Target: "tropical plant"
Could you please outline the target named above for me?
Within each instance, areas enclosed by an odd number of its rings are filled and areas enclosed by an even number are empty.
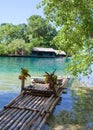
[[[19,79],[22,80],[21,85],[21,91],[23,91],[25,84],[25,79],[26,81],[27,77],[31,77],[32,76],[28,73],[28,69],[24,68],[21,68],[21,74],[19,75]]]
[[[45,78],[45,83],[48,83],[49,84],[49,88],[52,89],[56,97],[58,95],[57,92],[56,88],[57,90],[57,75],[56,77],[55,72],[56,70],[53,71],[53,72],[49,74],[48,72],[45,72],[45,76],[44,74]]]

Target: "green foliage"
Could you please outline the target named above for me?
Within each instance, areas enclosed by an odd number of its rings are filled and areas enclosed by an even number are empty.
[[[28,77],[32,77],[31,76],[28,72],[28,69],[24,68],[21,68],[21,75],[20,73],[19,78],[20,80],[25,79]]]
[[[67,71],[69,71],[69,73],[73,74],[75,76],[79,76],[80,72],[81,73],[85,76],[87,76],[91,74],[92,70],[91,66],[92,60],[92,54],[90,53],[91,54],[87,54],[87,50],[86,52],[85,50],[81,52],[74,55],[72,59],[72,63],[71,61],[70,65],[68,65]]]
[[[9,53],[19,55],[24,55],[28,53],[29,53],[29,48],[28,44],[26,44],[24,40],[20,39],[15,39],[17,40],[13,40],[9,45],[8,43],[8,49]]]
[[[64,0],[42,0],[42,1],[41,5],[44,6],[44,11],[47,18],[49,20],[58,27],[58,35],[53,39],[52,43],[54,43],[57,48],[65,51],[70,56],[72,56],[72,62],[70,67],[69,65],[69,70],[73,73],[71,74],[77,75],[80,73],[87,74],[91,72],[90,70],[91,70],[90,68],[93,61],[93,49],[92,51],[93,45],[93,1],[89,0]],[[86,61],[87,59],[87,63]]]
[[[44,72],[47,73],[43,76],[45,76],[45,82],[51,84],[52,82],[53,86],[55,84],[57,84],[57,75],[56,77],[55,72],[56,70],[53,71],[53,72],[49,74],[48,72]],[[50,87],[51,87],[51,86],[50,85]]]
[[[23,55],[29,55],[31,52],[32,48],[36,46],[39,47],[39,46],[46,47],[53,47],[51,46],[56,47],[53,45],[51,45],[51,42],[56,35],[57,33],[56,29],[50,24],[45,21],[47,20],[38,15],[33,15],[28,18],[28,24],[23,24],[15,25],[7,23],[2,23],[0,26],[0,42],[1,44],[6,45],[1,47],[2,49],[0,53],[0,55],[4,54],[8,54]],[[6,50],[5,51],[5,46],[6,48]]]
[[[43,43],[43,38],[41,37],[37,38],[39,37],[35,38],[33,38],[30,40],[30,44],[32,44],[32,48],[33,47],[37,46],[35,47],[39,46],[38,47],[42,45]]]
[[[51,46],[51,42],[54,37],[56,36],[57,32],[56,30],[51,24],[47,23],[47,21],[45,19],[38,15],[34,15],[30,17],[29,17],[28,21],[27,30],[27,35],[29,39],[30,42],[34,41],[35,43],[35,39],[37,43],[34,44],[37,44],[37,46],[50,47]]]
[[[49,74],[48,72],[44,72],[47,73],[43,76],[45,76],[45,83],[48,83],[49,84],[49,88],[53,90],[55,96],[58,96],[56,88],[57,86],[56,87],[57,83],[57,75],[55,75],[55,71],[57,70],[54,70],[53,72]]]
[[[34,15],[30,17],[29,16],[27,30],[28,34],[32,35],[31,36],[30,39],[33,38],[39,37],[45,35],[43,33],[44,31],[45,21],[42,17],[37,15]]]
[[[7,53],[7,49],[5,45],[4,44],[0,44],[0,55],[6,55]]]
[[[25,24],[15,25],[10,24],[6,23],[7,24],[1,24],[0,29],[0,42],[5,44],[6,45],[13,41],[13,40],[18,39],[22,39],[26,40],[25,32],[26,28],[26,25]]]

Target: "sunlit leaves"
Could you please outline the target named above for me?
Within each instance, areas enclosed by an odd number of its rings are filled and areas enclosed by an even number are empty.
[[[91,68],[91,64],[93,60],[93,1],[89,0],[42,0],[42,4],[44,7],[44,11],[47,18],[55,24],[58,28],[59,32],[57,36],[54,39],[52,43],[54,43],[58,49],[64,50],[69,56],[72,56],[72,60],[73,60],[68,70],[72,71],[73,76],[74,75],[78,75],[78,74],[83,72],[84,75],[87,75],[91,73],[92,72]]]
[[[68,71],[72,74],[78,76],[79,76],[80,73],[83,73],[83,75],[88,76],[90,73],[91,75],[92,70],[91,65],[93,58],[91,57],[93,57],[90,52],[90,54],[87,53],[87,50],[86,50],[82,52],[80,52],[78,53],[73,56],[72,60],[68,66],[67,71]]]
[[[25,24],[15,25],[10,24],[6,23],[7,24],[1,24],[0,29],[0,42],[6,44],[7,45],[8,44],[13,40],[18,39],[22,39],[26,40],[25,32],[26,26]]]
[[[28,22],[26,26],[26,24],[13,25],[13,24],[6,23],[2,23],[0,26],[0,45],[1,43],[5,45],[6,46],[2,46],[1,44],[1,49],[2,47],[0,54],[15,54],[19,55],[24,54],[26,55],[31,54],[31,51],[33,47],[37,46],[40,47],[38,46],[47,47],[54,47],[56,46],[51,44],[52,39],[56,36],[57,32],[53,25],[49,23],[47,23],[46,19],[45,19],[38,15],[33,15],[28,18]],[[6,47],[7,49],[4,48]]]
[[[7,54],[7,48],[4,44],[0,44],[0,55],[4,55]]]
[[[57,32],[55,28],[49,23],[47,23],[46,19],[45,19],[38,15],[34,15],[30,17],[29,16],[27,30],[27,35],[31,44],[32,41],[34,41],[35,45],[37,44],[37,46],[50,47],[51,46],[50,42],[51,42],[54,36],[56,36]],[[35,42],[36,40],[36,44]]]
[[[28,44],[25,44],[25,41],[21,39],[15,39],[17,40],[13,40],[9,45],[8,43],[8,51],[10,54],[23,55],[27,53],[28,51],[29,53]]]
[[[21,68],[21,72],[19,76],[19,79],[22,80],[28,78],[26,77],[30,77],[32,76],[28,73],[28,69],[24,68]]]

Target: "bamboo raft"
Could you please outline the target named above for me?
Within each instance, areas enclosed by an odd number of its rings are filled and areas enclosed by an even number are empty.
[[[48,118],[50,114],[53,110],[58,101],[59,101],[60,97],[61,94],[63,90],[65,85],[67,84],[68,80],[68,78],[64,78],[62,79],[62,83],[61,85],[57,85],[57,89],[58,95],[59,96],[55,97],[53,91],[49,89],[47,84],[43,84],[37,83],[33,85],[35,86],[29,86],[24,88],[24,91],[21,92],[19,96],[18,96],[7,105],[5,106],[4,107],[2,111],[0,111],[0,130],[41,130],[42,128],[42,127]]]

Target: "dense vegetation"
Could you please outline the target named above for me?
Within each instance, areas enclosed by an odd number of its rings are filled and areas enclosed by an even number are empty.
[[[46,16],[46,18],[54,24],[56,25],[56,26],[59,30],[58,35],[54,38],[53,43],[55,43],[55,47],[56,46],[60,49],[65,50],[68,54],[72,55],[72,62],[69,67],[70,73],[71,71],[73,75],[77,75],[83,72],[84,76],[85,75],[91,74],[92,70],[91,64],[93,63],[93,1],[91,0],[42,0],[41,4],[39,5],[44,7],[44,12]]]
[[[29,55],[31,53],[31,49],[36,46],[45,47],[55,47],[55,45],[52,45],[51,42],[53,38],[57,35],[57,31],[56,30],[53,26],[52,24],[48,23],[47,23],[46,19],[45,19],[38,15],[32,15],[32,16],[28,18],[27,23],[28,24],[23,24],[15,25],[7,23],[4,23],[0,25],[0,55],[14,54],[15,55]]]

